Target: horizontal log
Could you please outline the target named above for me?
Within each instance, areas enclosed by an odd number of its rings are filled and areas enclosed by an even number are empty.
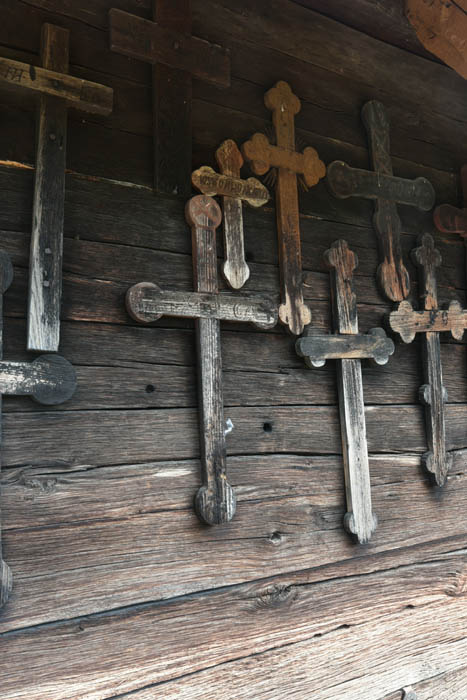
[[[68,74],[57,72],[11,59],[0,57],[0,82],[5,81],[12,85],[36,92],[42,95],[57,97],[65,100],[71,106],[84,111],[105,115],[109,114],[112,110],[113,102],[113,90],[107,86],[84,80]]]
[[[353,572],[360,573],[361,555],[370,555],[371,566],[379,566],[376,554],[418,546],[426,547],[435,530],[438,543],[451,550],[453,538],[465,542],[465,522],[457,516],[466,509],[466,452],[455,453],[455,464],[441,499],[421,473],[419,456],[371,456],[373,507],[380,523],[370,546],[359,550],[343,529],[344,502],[342,462],[339,458],[280,455],[228,458],[228,470],[239,500],[236,517],[230,524],[211,529],[199,523],[191,502],[199,482],[199,462],[175,462],[96,470],[89,460],[73,467],[60,458],[48,459],[44,448],[42,461],[32,468],[3,471],[4,536],[5,558],[11,565],[15,581],[13,596],[0,621],[5,630],[124,606],[139,602],[163,599],[287,572],[320,567],[352,558]],[[428,515],[436,530],[426,528]]]
[[[135,609],[40,629],[31,634],[26,631],[0,637],[1,668],[6,670],[4,692],[33,699],[68,700],[71,694],[92,700],[174,679],[159,688],[149,688],[135,695],[142,698],[215,696],[213,675],[221,674],[222,687],[235,686],[235,697],[246,697],[230,668],[241,674],[245,688],[256,697],[278,697],[269,676],[280,675],[283,690],[285,681],[289,692],[313,689],[319,698],[332,699],[331,686],[337,682],[347,688],[349,700],[359,700],[355,675],[371,689],[374,697],[428,675],[458,669],[467,646],[461,635],[466,619],[465,607],[455,593],[462,587],[464,563],[462,556],[453,556],[434,563],[408,566],[395,571],[313,584],[306,573],[268,580],[161,605],[140,606]],[[336,648],[353,650],[345,665],[335,653]],[[50,645],[55,648],[56,665],[50,665]],[[187,628],[190,632],[190,655],[186,654]],[[289,670],[285,680],[281,661],[285,661]],[[269,670],[260,683],[261,666]],[[90,657],[97,659],[90,669],[88,661]],[[132,645],[125,642],[130,629]],[[200,676],[205,678],[204,684],[197,681]],[[377,661],[377,672],[371,672]]]

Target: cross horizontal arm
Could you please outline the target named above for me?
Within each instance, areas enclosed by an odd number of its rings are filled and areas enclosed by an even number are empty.
[[[389,314],[389,321],[391,329],[400,334],[403,342],[408,343],[412,342],[415,337],[416,333],[439,332],[450,332],[455,339],[461,340],[467,325],[467,310],[462,309],[460,303],[456,301],[452,301],[447,310],[438,309],[417,311],[413,309],[412,305],[408,301],[404,301],[399,304],[398,308]]]
[[[296,342],[296,350],[298,355],[304,357],[307,364],[317,367],[323,366],[328,359],[371,359],[380,365],[386,364],[394,351],[394,344],[382,328],[372,328],[367,335],[339,334],[334,335],[312,334],[299,338]]]
[[[163,291],[155,284],[144,282],[133,286],[127,291],[126,306],[129,313],[136,321],[147,323],[155,321],[164,315],[169,316],[187,318],[208,318],[226,321],[245,322],[250,322],[261,327],[271,328],[277,323],[278,317],[277,305],[265,298],[252,297],[252,298],[204,292],[181,292]]]
[[[437,207],[434,211],[433,216],[435,225],[439,231],[446,233],[455,233],[467,238],[467,209],[460,209],[448,204],[444,204]]]
[[[230,87],[230,61],[229,52],[225,49],[202,39],[171,30],[156,23],[114,8],[109,11],[110,31],[110,49],[134,58],[154,64],[159,63],[190,73],[196,78],[213,83],[221,87]]]
[[[252,177],[245,180],[227,175],[216,173],[210,166],[203,166],[192,173],[192,184],[205,195],[213,196],[217,195],[222,196],[226,196],[245,201],[252,206],[259,207],[266,203],[269,199],[269,193],[266,187],[257,179]]]
[[[320,159],[316,150],[312,147],[306,147],[302,153],[278,146],[272,145],[264,134],[256,133],[251,139],[242,145],[242,151],[246,159],[250,161],[253,172],[259,175],[265,174],[271,167],[282,168],[294,173],[303,175],[306,185],[310,187],[316,185],[326,172],[325,165]]]
[[[396,203],[414,206],[424,211],[429,211],[435,204],[435,193],[432,184],[425,178],[421,177],[411,180],[384,174],[351,167],[342,161],[333,161],[327,168],[327,181],[334,195],[339,198],[346,198],[355,196],[373,199],[386,199]]]
[[[60,73],[26,63],[1,57],[0,62],[0,82],[5,82],[17,86],[45,95],[62,98],[72,107],[91,113],[106,115],[111,114],[113,105],[113,92],[112,88],[66,74]]]
[[[71,398],[76,387],[76,376],[73,366],[64,358],[58,355],[43,355],[30,362],[18,362],[0,361],[0,393],[10,395],[31,395],[37,402],[48,405],[59,404]]]

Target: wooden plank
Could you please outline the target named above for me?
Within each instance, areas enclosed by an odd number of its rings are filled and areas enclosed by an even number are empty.
[[[256,134],[242,146],[242,153],[251,164],[253,172],[259,175],[264,174],[272,167],[277,168],[276,194],[276,212],[281,280],[281,304],[279,308],[279,319],[294,335],[300,335],[311,320],[311,310],[303,303],[302,272],[297,174],[302,176],[308,188],[316,185],[325,174],[326,170],[315,149],[308,146],[302,154],[297,153],[295,143],[294,117],[300,111],[301,103],[286,82],[280,81],[265,94],[265,105],[271,111],[275,131],[276,143],[273,147],[264,134]]]
[[[27,345],[29,350],[53,352],[58,351],[60,336],[60,319],[62,284],[63,233],[67,131],[67,105],[61,98],[41,96],[38,112],[35,179],[29,271],[28,321]],[[41,60],[43,68],[65,75],[68,71],[69,51],[69,31],[46,23],[41,30]]]
[[[156,284],[143,282],[131,287],[127,294],[126,303],[130,314],[136,321],[148,323],[155,321],[164,316],[200,318],[253,323],[261,327],[271,328],[276,325],[278,316],[277,307],[271,299],[254,297],[238,297],[231,295],[220,295],[217,291],[213,293],[203,292],[186,293],[165,291],[160,289]],[[217,261],[214,262],[217,270]]]
[[[292,675],[287,677],[287,691],[305,694],[312,686],[321,698],[332,698],[332,682],[337,682],[352,700],[358,700],[356,674],[361,687],[362,675],[377,698],[384,692],[427,677],[427,667],[430,674],[459,670],[465,646],[461,632],[465,619],[465,608],[457,593],[461,585],[465,561],[460,554],[429,564],[407,566],[400,570],[313,584],[307,573],[268,580],[158,605],[140,606],[133,609],[38,629],[33,632],[23,631],[1,637],[2,667],[9,668],[4,691],[21,697],[63,699],[70,697],[70,692],[91,700],[148,686],[135,697],[148,698],[174,696],[176,691],[184,694],[177,697],[206,697],[213,687],[209,678],[221,674],[223,685],[240,697],[278,697],[273,686],[286,663]],[[338,644],[341,649],[355,649],[345,665],[331,654]],[[50,645],[56,646],[60,670],[50,667]],[[190,654],[186,655],[186,633],[187,619],[191,629]],[[86,660],[98,651],[99,663],[90,669]],[[125,642],[130,628],[134,644],[129,646]],[[260,680],[261,665],[269,672]],[[164,649],[164,654],[150,653],[155,648]],[[237,673],[241,673],[242,685],[236,681]],[[372,606],[367,602],[377,599],[379,604]],[[150,685],[161,682],[166,684],[158,688]],[[383,644],[384,632],[391,633]]]
[[[40,67],[11,59],[0,57],[0,81],[45,95],[62,98],[70,106],[92,113],[106,115],[112,111],[113,95],[113,90],[104,85],[85,80],[53,70]]]
[[[153,64],[162,63],[172,68],[192,74],[195,78],[212,82],[220,87],[230,87],[230,61],[228,52],[220,46],[213,44],[194,36],[189,36],[187,31],[183,35],[178,31],[174,31],[168,27],[165,20],[163,26],[157,22],[147,20],[112,7],[109,13],[110,29],[110,50]],[[177,16],[172,10],[172,16]]]

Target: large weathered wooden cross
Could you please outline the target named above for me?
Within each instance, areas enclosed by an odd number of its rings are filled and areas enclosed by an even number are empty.
[[[91,113],[107,115],[112,111],[113,92],[111,88],[68,75],[69,30],[45,23],[42,28],[41,45],[41,67],[0,57],[0,82],[5,82],[17,87],[38,93],[40,97],[38,113],[35,183],[30,258],[27,345],[29,350],[54,352],[58,350],[60,334],[60,313],[62,278],[62,260],[67,124],[67,110],[68,106]]]
[[[225,262],[222,267],[223,276],[229,285],[234,289],[240,289],[250,277],[250,270],[245,260],[242,204],[242,200],[254,207],[263,206],[269,199],[269,194],[267,188],[255,178],[240,179],[240,171],[244,161],[236,143],[229,139],[222,143],[216,151],[216,159],[222,174],[216,173],[210,166],[203,166],[192,173],[192,184],[204,194],[211,196],[221,195],[223,200],[223,222]]]
[[[241,147],[246,160],[250,161],[254,174],[263,175],[271,168],[277,168],[276,193],[276,206],[282,302],[279,308],[279,320],[288,327],[293,334],[299,335],[311,320],[311,312],[303,300],[300,230],[297,176],[301,176],[307,187],[313,187],[325,174],[326,170],[315,149],[307,146],[302,153],[296,152],[294,117],[300,110],[302,104],[286,82],[280,81],[265,94],[265,106],[271,110],[277,144],[272,145],[264,134],[257,133]]]
[[[154,21],[149,21],[114,8],[110,10],[110,46],[113,51],[153,64],[154,162],[154,186],[156,191],[172,194],[179,194],[186,197],[191,194],[190,176],[192,168],[192,77],[223,87],[230,86],[230,60],[228,52],[220,47],[192,35],[191,0],[151,0]]]
[[[353,286],[353,273],[358,263],[357,256],[349,249],[346,241],[340,240],[335,242],[325,254],[325,259],[332,272],[332,291],[335,334],[329,336],[313,330],[296,341],[296,349],[310,367],[319,367],[324,365],[327,359],[338,359],[338,388],[341,432],[346,490],[347,510],[344,521],[345,526],[362,544],[368,542],[378,522],[372,511],[370,477],[366,433],[361,365],[361,359],[371,359],[380,365],[385,364],[394,350],[394,344],[382,328],[374,328],[366,335],[359,334],[356,298]]]
[[[222,220],[221,211],[216,201],[209,196],[199,195],[189,200],[186,207],[186,218],[192,230],[192,239],[195,293],[162,291],[157,285],[145,282],[134,285],[128,290],[126,302],[128,312],[137,321],[147,323],[157,320],[163,315],[196,319],[199,396],[200,437],[203,486],[198,490],[195,500],[196,510],[203,521],[209,524],[217,524],[229,521],[235,513],[235,493],[227,480],[226,467],[225,428],[223,408],[222,373],[220,334],[220,320],[250,322],[264,328],[272,328],[277,322],[277,307],[273,302],[263,298],[219,294],[217,277],[216,230]]]
[[[466,251],[466,266],[467,264],[467,164],[461,168],[461,184],[463,199],[463,208],[457,208],[448,204],[444,204],[435,208],[433,217],[435,225],[440,232],[447,233],[459,234],[463,238]]]
[[[76,377],[72,365],[65,359],[58,355],[44,355],[37,357],[32,363],[3,361],[3,295],[10,285],[13,278],[13,270],[9,256],[4,252],[0,250],[0,422],[2,394],[15,395],[30,395],[38,402],[49,405],[61,403],[69,399],[73,395],[76,385]],[[1,528],[0,530],[0,609],[6,602],[11,592],[12,582],[11,570],[2,557]],[[0,446],[1,444],[1,421],[0,423]]]
[[[428,234],[424,234],[421,239],[421,245],[412,251],[412,257],[419,270],[419,279],[420,297],[423,303],[423,310],[415,311],[409,301],[402,301],[396,310],[390,313],[389,322],[391,329],[399,334],[405,343],[411,343],[417,333],[424,333],[424,349],[423,358],[425,383],[419,390],[420,400],[425,406],[425,419],[428,445],[429,449],[423,456],[424,466],[434,477],[439,487],[445,483],[452,461],[452,455],[446,451],[445,436],[445,403],[447,399],[447,392],[443,384],[439,332],[449,331],[455,339],[461,340],[467,324],[467,310],[463,310],[458,301],[452,301],[447,310],[438,309],[436,268],[440,266],[442,261],[440,253],[434,246],[433,238]]]
[[[434,190],[430,182],[422,177],[410,180],[393,176],[389,139],[390,129],[389,118],[383,104],[377,101],[370,101],[365,104],[362,110],[362,119],[367,131],[371,156],[374,172],[353,168],[341,161],[333,161],[327,168],[327,181],[333,194],[338,198],[357,197],[369,198],[375,201],[375,209],[373,224],[378,240],[381,259],[377,274],[380,287],[386,297],[392,301],[401,301],[407,297],[410,292],[410,278],[402,258],[400,241],[401,223],[397,209],[397,203],[413,206],[425,211],[431,210],[435,201]]]

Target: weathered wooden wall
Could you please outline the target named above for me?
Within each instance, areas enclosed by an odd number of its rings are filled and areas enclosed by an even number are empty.
[[[145,279],[173,289],[192,289],[190,234],[183,217],[183,200],[153,196],[150,67],[108,51],[107,11],[113,6],[150,18],[150,0],[1,0],[0,55],[37,62],[41,23],[53,22],[71,30],[70,73],[112,86],[115,92],[115,112],[107,119],[70,112],[65,221],[63,318],[61,352],[76,366],[79,385],[73,400],[53,411],[20,397],[5,399],[2,493],[3,554],[13,570],[16,588],[0,617],[0,697],[4,700],[78,700],[177,698],[400,700],[403,688],[412,684],[420,700],[467,700],[467,517],[467,361],[465,345],[443,339],[442,360],[449,395],[447,441],[456,459],[444,491],[433,489],[419,465],[426,443],[418,389],[422,381],[420,345],[400,346],[387,366],[363,371],[374,507],[380,524],[368,547],[356,547],[343,530],[344,497],[334,366],[308,371],[294,352],[294,340],[280,327],[268,332],[225,323],[222,328],[226,415],[235,427],[228,437],[229,475],[238,492],[238,512],[232,523],[212,529],[199,523],[191,507],[199,476],[194,333],[192,323],[165,319],[146,329],[132,323],[123,306],[127,286]],[[367,143],[359,112],[366,99],[382,99],[391,115],[393,164],[396,175],[429,177],[440,202],[457,203],[457,171],[467,159],[467,93],[465,81],[424,53],[403,19],[402,2],[353,0],[351,15],[341,1],[309,0],[194,0],[194,33],[231,48],[232,88],[225,91],[194,83],[194,165],[213,164],[215,147],[226,137],[241,141],[270,125],[262,94],[278,79],[288,80],[303,103],[297,122],[300,141],[315,148],[326,163],[339,158],[354,166],[368,167]],[[5,358],[25,360],[25,319],[34,155],[35,105],[19,92],[0,90],[0,246],[11,254],[17,276],[5,299]],[[378,255],[371,225],[372,203],[362,200],[336,201],[322,184],[301,196],[302,249],[307,297],[315,324],[329,329],[329,280],[321,254],[341,236],[359,255],[356,283],[361,331],[378,324],[390,308],[377,291],[375,277]],[[442,254],[440,302],[464,298],[466,283],[463,242],[433,230],[431,215],[400,207],[405,260],[419,232],[431,231]],[[245,289],[279,294],[274,208],[245,212],[246,252],[252,275]]]

